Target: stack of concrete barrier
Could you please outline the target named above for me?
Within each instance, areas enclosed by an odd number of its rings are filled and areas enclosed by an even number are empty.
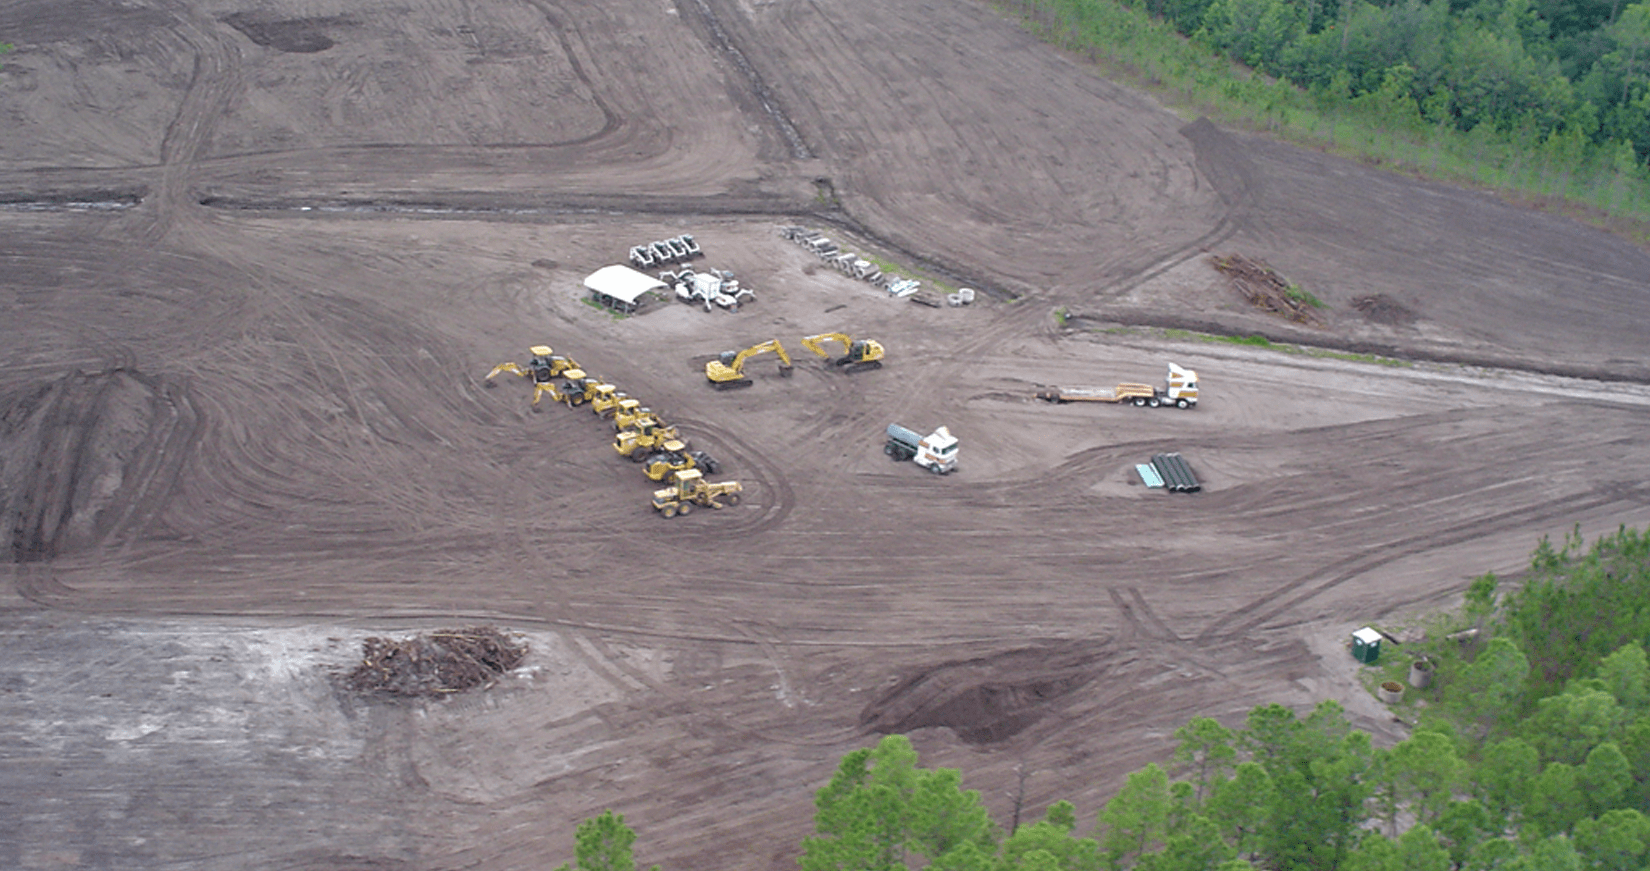
[[[691,234],[683,234],[677,237],[655,241],[645,245],[632,246],[628,255],[635,268],[644,270],[656,266],[684,262],[704,255],[702,250]]]

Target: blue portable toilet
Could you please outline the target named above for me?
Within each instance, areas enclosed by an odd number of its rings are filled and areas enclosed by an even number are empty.
[[[1374,664],[1379,659],[1382,636],[1378,631],[1366,626],[1355,631],[1352,636],[1351,651],[1355,659],[1364,664]]]

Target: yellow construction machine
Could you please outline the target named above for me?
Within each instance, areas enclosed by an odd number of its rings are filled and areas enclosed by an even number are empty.
[[[628,395],[609,384],[602,384],[596,389],[596,394],[590,401],[591,411],[598,416],[607,417],[619,410],[622,404],[628,401],[635,402]]]
[[[661,421],[650,408],[641,405],[637,399],[627,398],[619,400],[610,418],[616,432],[628,429],[635,429],[648,422],[657,424]]]
[[[738,481],[712,483],[704,480],[702,472],[697,468],[673,472],[672,486],[654,491],[652,501],[653,507],[667,518],[688,514],[695,504],[717,509],[739,504],[742,488]]]
[[[559,389],[551,394],[571,408],[591,401],[602,393],[602,388],[607,386],[598,378],[588,375],[581,369],[574,368],[564,371],[564,380]]]
[[[666,443],[674,441],[681,442],[680,432],[673,426],[667,426],[653,419],[640,422],[635,428],[622,430],[615,437],[614,448],[619,455],[641,462],[653,452],[664,449]]]
[[[699,469],[708,474],[717,474],[720,469],[720,464],[704,451],[689,451],[683,442],[676,440],[668,440],[662,445],[662,449],[647,456],[643,462],[644,472],[650,480],[662,481],[674,472],[690,469]]]
[[[740,351],[729,351],[706,363],[705,372],[708,381],[716,390],[727,390],[751,386],[752,380],[744,376],[744,366],[749,358],[770,351],[776,353],[780,360],[780,376],[791,377],[793,367],[791,358],[776,338]]]
[[[495,378],[504,372],[532,380],[534,384],[533,407],[536,412],[541,396],[547,393],[560,402],[563,397],[554,384],[554,379],[568,371],[577,369],[578,364],[569,357],[554,354],[551,347],[542,345],[529,348],[531,359],[524,365],[509,361],[494,367],[484,379],[484,385],[489,388],[495,386]]]
[[[881,367],[884,354],[884,347],[875,340],[853,340],[843,332],[813,334],[802,339],[803,345],[847,374]],[[845,354],[834,359],[824,346],[831,341],[841,342]]]

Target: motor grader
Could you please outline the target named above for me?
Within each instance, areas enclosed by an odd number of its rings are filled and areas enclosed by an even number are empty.
[[[614,447],[617,453],[636,462],[641,462],[651,454],[665,448],[666,443],[673,441],[685,444],[675,427],[662,424],[655,420],[641,422],[637,427],[620,431],[615,438]]]
[[[705,373],[708,381],[716,390],[727,390],[751,386],[754,381],[744,376],[744,365],[749,358],[763,353],[775,352],[780,360],[780,376],[791,377],[793,368],[791,358],[777,339],[771,339],[740,351],[723,352],[719,357],[706,362]]]
[[[742,485],[736,481],[711,483],[704,480],[702,472],[698,468],[673,472],[672,485],[655,491],[652,498],[653,507],[667,518],[688,514],[695,505],[717,509],[737,505],[741,499]]]
[[[484,378],[484,386],[490,388],[497,384],[494,380],[499,374],[508,373],[533,380],[534,385],[532,407],[537,412],[542,395],[548,394],[557,401],[562,401],[562,394],[553,382],[556,377],[579,368],[577,362],[564,355],[556,355],[550,346],[541,345],[529,347],[530,359],[525,365],[509,361],[496,365]]]
[[[847,374],[880,368],[885,352],[883,346],[875,340],[855,340],[846,334],[836,332],[812,335],[802,338],[803,345],[816,354]],[[824,346],[831,341],[840,342],[845,352],[841,357],[833,358]]]
[[[674,472],[697,468],[708,474],[716,474],[720,469],[720,464],[705,451],[689,451],[684,443],[674,440],[664,442],[663,449],[647,456],[643,461],[644,472],[650,480],[663,481]]]

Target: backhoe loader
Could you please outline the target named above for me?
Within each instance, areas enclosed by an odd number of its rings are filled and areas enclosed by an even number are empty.
[[[578,367],[577,362],[566,356],[553,354],[551,346],[531,346],[529,351],[532,356],[527,364],[523,365],[510,361],[495,366],[484,379],[484,386],[490,388],[494,386],[496,376],[507,372],[523,378],[529,378],[534,382],[533,409],[537,412],[539,401],[544,394],[549,394],[554,399],[561,402],[562,396],[554,384],[554,378]]]
[[[618,433],[615,438],[614,447],[617,453],[639,463],[656,451],[664,449],[667,443],[673,441],[682,442],[680,434],[674,426],[668,426],[653,420],[649,420],[632,429],[627,429]]]
[[[643,462],[644,472],[650,480],[662,481],[674,472],[695,468],[709,474],[716,474],[720,468],[720,464],[704,451],[689,451],[684,443],[676,440],[665,441],[662,450],[649,454]]]
[[[690,513],[693,506],[699,505],[718,509],[739,504],[742,487],[738,481],[712,483],[704,480],[700,469],[688,469],[672,473],[672,486],[654,491],[652,501],[653,507],[667,518]]]
[[[884,347],[874,340],[853,340],[843,332],[817,334],[802,338],[803,345],[848,374],[882,367]],[[845,352],[843,356],[833,359],[824,346],[831,341],[840,342]]]
[[[743,371],[745,363],[750,357],[771,351],[776,353],[780,360],[780,376],[791,377],[793,367],[791,359],[777,339],[771,339],[741,351],[723,352],[718,359],[713,359],[706,363],[705,370],[707,380],[716,390],[727,390],[751,386],[752,380],[745,377]]]

